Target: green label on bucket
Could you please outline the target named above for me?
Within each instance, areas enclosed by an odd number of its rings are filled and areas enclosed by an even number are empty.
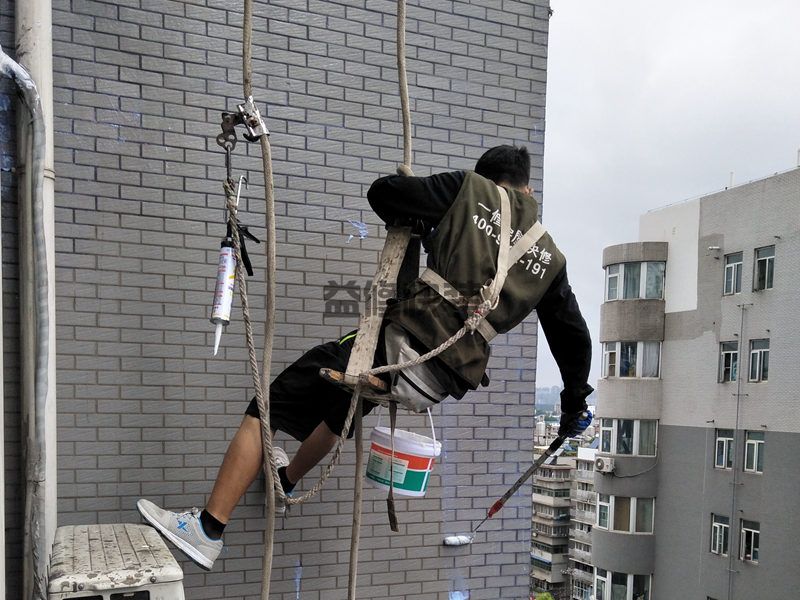
[[[369,456],[367,468],[367,474],[371,479],[389,485],[389,457],[384,455],[372,452]],[[408,469],[408,461],[395,457],[392,461],[394,484],[400,487],[404,483]]]

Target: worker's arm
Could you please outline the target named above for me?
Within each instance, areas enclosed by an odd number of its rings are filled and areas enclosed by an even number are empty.
[[[563,413],[574,413],[585,409],[585,398],[594,390],[588,383],[592,351],[591,338],[586,324],[567,278],[566,265],[550,286],[536,308],[541,325],[553,356],[559,368],[564,386],[561,396],[561,407]]]
[[[377,215],[388,225],[400,224],[422,220],[428,228],[435,227],[449,209],[456,197],[465,177],[465,171],[457,171],[438,174],[427,177],[411,177],[395,175],[380,178],[373,183],[368,192],[367,197],[370,205]]]

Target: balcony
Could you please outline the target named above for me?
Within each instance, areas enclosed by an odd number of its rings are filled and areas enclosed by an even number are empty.
[[[594,524],[596,521],[596,514],[592,511],[588,511],[573,509],[571,517],[572,521],[577,521],[588,524]]]
[[[594,580],[592,572],[587,572],[577,568],[573,568],[571,574],[574,581],[580,581],[592,584],[594,583],[593,578]]]
[[[573,480],[576,481],[586,483],[593,484],[594,480],[594,470],[580,469],[573,472]]]
[[[576,541],[585,543],[590,544],[592,543],[591,537],[591,533],[578,529],[574,529],[570,531],[570,537]]]
[[[592,559],[591,552],[570,548],[569,553],[570,557],[581,562],[588,564],[592,564],[591,561]]]
[[[596,500],[596,492],[587,490],[573,490],[573,498],[579,501],[595,504]]]

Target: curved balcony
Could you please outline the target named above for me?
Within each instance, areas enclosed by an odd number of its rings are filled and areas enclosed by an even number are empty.
[[[606,302],[601,305],[600,330],[599,342],[604,342],[624,340],[651,341],[663,341],[664,337],[665,309],[665,301],[660,299],[632,299],[628,300],[618,300]]]
[[[603,268],[614,264],[632,262],[666,262],[668,254],[668,242],[633,242],[606,247],[603,252],[602,265]]]
[[[641,535],[618,533],[595,528],[592,532],[592,564],[596,567],[616,572],[642,574],[651,574],[654,570],[655,535]]]
[[[598,416],[602,417],[636,419],[659,419],[661,414],[662,390],[662,380],[654,378],[632,378],[613,377],[597,380],[597,393],[598,397],[597,412]]]
[[[657,496],[658,483],[656,463],[658,457],[645,457],[622,455],[613,455],[614,465],[614,473],[604,473],[596,472],[594,485],[596,493],[620,496],[648,498]],[[609,456],[603,453],[597,456]]]

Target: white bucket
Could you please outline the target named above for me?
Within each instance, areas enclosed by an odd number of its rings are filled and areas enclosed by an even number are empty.
[[[404,430],[394,429],[394,455],[392,460],[391,428],[376,426],[371,433],[371,445],[366,474],[368,481],[375,487],[389,490],[390,484],[390,463],[393,468],[393,490],[399,495],[418,497],[424,496],[435,459],[441,452],[441,443],[431,438]]]

